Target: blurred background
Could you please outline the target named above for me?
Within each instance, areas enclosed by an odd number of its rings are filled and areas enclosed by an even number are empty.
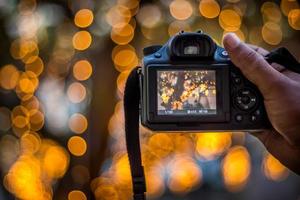
[[[1,174],[0,199],[47,200],[84,200],[88,199],[107,200],[124,200],[131,199],[131,180],[124,138],[124,123],[122,101],[125,81],[131,69],[142,63],[142,48],[148,45],[165,43],[169,37],[181,30],[190,31],[202,30],[212,36],[217,43],[221,45],[223,35],[228,32],[234,32],[244,41],[261,46],[269,50],[282,46],[286,47],[300,60],[300,7],[296,0],[259,1],[255,0],[105,0],[98,1],[86,0],[0,0],[0,166]],[[143,163],[146,171],[149,199],[177,200],[182,199],[191,200],[246,199],[278,199],[300,200],[300,177],[287,169],[266,151],[259,141],[245,133],[228,133],[180,134],[152,133],[141,126]]]

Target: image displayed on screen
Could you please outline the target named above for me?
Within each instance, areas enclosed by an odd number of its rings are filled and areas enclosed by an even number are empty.
[[[158,102],[157,107],[158,115],[208,115],[217,114],[216,101],[216,72],[213,70],[199,70],[195,71],[178,70],[174,71],[157,71],[157,100]]]

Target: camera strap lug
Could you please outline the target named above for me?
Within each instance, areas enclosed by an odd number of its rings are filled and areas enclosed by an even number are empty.
[[[133,192],[133,196],[134,200],[145,200],[146,198],[145,194],[146,190],[146,183],[145,179],[144,168],[142,164],[139,133],[139,108],[141,92],[141,87],[140,83],[141,75],[141,68],[137,67],[131,71],[127,80],[124,93],[124,104],[125,124],[125,128],[126,146],[128,154],[129,161],[132,179]]]

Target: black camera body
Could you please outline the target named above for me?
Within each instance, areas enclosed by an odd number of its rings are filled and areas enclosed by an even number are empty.
[[[162,46],[152,46],[144,48],[144,55],[143,64],[140,77],[141,97],[141,123],[146,127],[154,131],[195,131],[199,132],[216,131],[259,131],[271,128],[265,109],[263,98],[257,87],[245,78],[237,67],[234,66],[225,50],[216,44],[211,37],[199,31],[194,33],[182,32],[170,38],[166,44]]]

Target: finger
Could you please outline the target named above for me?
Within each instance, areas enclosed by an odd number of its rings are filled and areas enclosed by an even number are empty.
[[[264,145],[270,154],[271,154],[283,164],[293,171],[299,174],[300,174],[300,160],[297,155],[300,155],[300,151],[299,147],[295,147],[289,144],[280,134],[275,131],[270,130],[270,131],[261,132],[257,133],[251,133],[251,134],[259,139]]]
[[[276,63],[272,63],[271,66],[275,69],[280,72],[283,72],[286,68],[285,67],[281,65]]]
[[[264,57],[246,45],[245,43],[241,42],[235,34],[230,33],[224,36],[224,47],[228,52],[232,62],[239,68],[246,77],[248,79],[256,85],[259,86],[258,87],[265,97],[269,92],[271,87],[274,87],[275,83],[277,83],[282,80],[282,75],[278,72],[270,65],[268,63],[264,58]]]
[[[247,44],[249,47],[258,53],[263,56],[265,56],[269,54],[269,51],[268,51],[263,48],[259,47],[255,45],[249,44]]]
[[[255,45],[249,44],[247,44],[249,47],[261,55],[265,57],[269,54],[269,50],[268,52],[266,49],[259,47]],[[278,71],[281,72],[286,69],[286,68],[279,64],[275,63],[271,63],[271,66]]]

